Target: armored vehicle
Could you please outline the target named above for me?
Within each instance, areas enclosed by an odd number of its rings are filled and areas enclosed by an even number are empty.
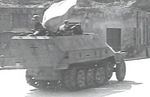
[[[121,52],[116,52],[108,45],[100,39],[98,35],[94,34],[80,34],[82,35],[60,36],[13,36],[11,40],[12,41],[7,42],[9,50],[9,54],[7,53],[3,53],[3,57],[4,56],[10,57],[15,59],[15,63],[18,63],[22,65],[27,69],[26,72],[26,80],[28,84],[37,88],[49,88],[54,87],[58,85],[61,85],[65,87],[70,90],[73,90],[89,88],[103,85],[106,82],[112,77],[113,72],[116,72],[116,76],[118,80],[119,81],[123,81],[125,76],[126,70],[125,62],[124,61]],[[9,55],[4,55],[7,54]]]

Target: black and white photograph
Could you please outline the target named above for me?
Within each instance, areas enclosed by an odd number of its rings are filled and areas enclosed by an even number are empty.
[[[0,97],[150,97],[149,89],[150,87],[150,80],[149,76],[150,72],[150,0],[0,0],[0,92]]]

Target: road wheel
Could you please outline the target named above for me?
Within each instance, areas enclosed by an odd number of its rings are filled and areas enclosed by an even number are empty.
[[[100,86],[104,84],[105,80],[105,71],[104,67],[100,67],[96,69],[95,74],[95,80],[97,85]]]
[[[44,89],[48,88],[48,83],[47,85],[48,81],[40,80],[38,80],[36,84],[37,86],[36,87],[40,89]]]
[[[126,73],[126,66],[124,61],[123,58],[119,64],[117,64],[116,69],[116,77],[118,81],[123,81],[125,77]]]
[[[86,82],[88,86],[88,87],[92,87],[95,86],[95,78],[94,80],[95,76],[95,69],[88,69],[86,73]]]
[[[77,88],[76,81],[76,77],[77,69],[75,68],[71,68],[69,69],[64,72],[63,79],[63,83],[66,88],[70,90],[76,90]]]
[[[77,73],[77,85],[79,89],[82,89],[86,87],[86,74],[84,69],[79,69]]]
[[[113,64],[110,62],[106,62],[105,65],[105,69],[106,81],[107,81],[111,78],[113,74],[114,68]]]
[[[30,85],[36,87],[36,83],[35,85],[36,81],[33,76],[29,75],[26,74],[26,82]]]
[[[53,89],[54,88],[57,86],[61,86],[61,82],[56,80],[48,80],[50,81],[46,81],[47,85],[47,88]]]

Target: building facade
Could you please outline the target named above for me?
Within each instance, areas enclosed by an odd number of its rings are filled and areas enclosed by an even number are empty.
[[[97,8],[77,8],[73,10],[68,19],[69,21],[76,22],[81,22],[82,30],[83,28],[84,33],[94,33],[99,35],[101,39],[108,43],[111,47],[112,46],[115,51],[124,50],[128,51],[129,56],[127,57],[133,57],[143,50],[142,48],[146,46],[150,46],[150,17],[148,12],[130,8],[127,8],[122,11],[114,11],[116,12],[110,11],[108,12],[107,10],[103,11],[101,11]],[[39,14],[41,17],[41,21],[44,12],[46,8],[15,8],[1,7],[0,10],[0,33],[4,32],[13,31],[28,31],[32,29],[33,29],[33,24],[31,20],[31,19],[34,14]],[[61,21],[57,21],[58,23]]]
[[[2,7],[4,8],[0,8],[0,33],[7,31],[27,31],[33,28],[33,24],[31,20],[31,19],[34,14],[38,14],[42,16],[44,11],[44,9],[42,8],[8,8]]]

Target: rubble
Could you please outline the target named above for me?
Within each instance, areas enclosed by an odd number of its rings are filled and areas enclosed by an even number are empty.
[[[15,2],[9,1],[11,2],[3,1],[5,0],[0,0],[0,7],[5,7],[18,8],[42,8],[49,7],[53,2],[52,1],[48,1],[40,4],[19,4]]]
[[[106,9],[112,10],[116,9],[117,10],[123,9],[122,10],[127,8],[130,7],[138,8],[143,9],[147,11],[150,10],[149,4],[150,2],[150,0],[142,0],[144,1],[136,0],[88,0],[88,1],[86,0],[86,2],[91,2],[88,4],[84,4],[84,6],[81,5],[76,6],[79,8],[83,8],[84,7],[84,9],[87,5],[88,7],[90,6],[92,8],[98,8],[103,11],[106,11]],[[3,0],[0,0],[0,7],[13,7],[17,8],[15,7],[20,8],[47,8],[56,0],[52,0],[45,2],[38,4],[40,3],[35,4],[37,3],[33,4],[23,4],[15,2],[8,0],[10,1],[6,0],[7,1]],[[84,0],[81,1],[84,2]],[[145,2],[147,3],[144,3]],[[149,6],[146,6],[147,5]]]

